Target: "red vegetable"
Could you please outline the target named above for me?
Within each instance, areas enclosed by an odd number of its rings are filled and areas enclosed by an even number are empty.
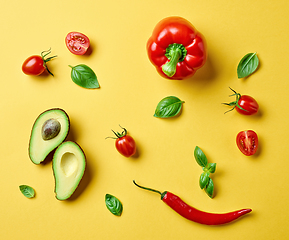
[[[136,152],[136,144],[134,140],[131,136],[127,134],[127,130],[124,128],[123,127],[123,132],[121,133],[116,132],[112,130],[114,134],[115,134],[117,138],[113,138],[116,139],[115,145],[118,152],[124,156],[126,157],[130,157],[134,155]]]
[[[189,78],[193,76],[197,70],[205,64],[207,58],[206,43],[204,37],[196,30],[192,24],[185,19],[180,17],[168,17],[159,22],[154,29],[152,34],[147,43],[147,50],[149,59],[156,68],[160,75],[166,78],[179,80]]]
[[[242,95],[239,93],[230,88],[234,93],[235,94],[229,96],[236,96],[236,101],[229,103],[224,103],[224,104],[229,106],[233,106],[234,107],[230,110],[228,111],[232,111],[234,109],[236,109],[237,112],[244,115],[252,115],[257,113],[259,108],[259,106],[256,100],[250,96],[246,95]]]
[[[152,189],[140,186],[134,181],[133,181],[135,185],[141,188],[151,191],[159,193],[161,196],[162,201],[164,202],[175,211],[182,216],[187,219],[201,224],[210,225],[218,225],[225,224],[231,222],[248,213],[252,211],[251,209],[243,209],[236,211],[225,213],[210,213],[202,211],[199,210],[187,204],[180,198],[174,194],[167,191],[166,191],[162,193],[159,191]]]
[[[81,33],[77,32],[71,32],[69,33],[68,33],[65,39],[65,41],[66,45],[70,52],[77,55],[81,55],[85,54],[90,45],[90,43],[89,38],[85,35]]]
[[[47,55],[51,53],[51,51],[49,50],[47,51],[43,51],[41,54],[41,56],[37,55],[30,56],[30,57],[25,60],[22,66],[22,70],[25,74],[30,75],[38,75],[42,74],[46,69],[50,75],[54,76],[53,75],[49,70],[46,64],[48,61],[57,56],[48,57],[50,58],[45,58]]]
[[[239,149],[244,155],[249,156],[255,154],[258,148],[258,138],[257,134],[254,131],[250,130],[246,130],[248,131],[243,131],[239,132],[236,139],[237,145]]]
[[[259,108],[258,104],[255,99],[250,96],[246,95],[241,95],[238,101],[238,104],[236,110],[238,112],[241,114],[246,115],[252,115],[257,113]]]

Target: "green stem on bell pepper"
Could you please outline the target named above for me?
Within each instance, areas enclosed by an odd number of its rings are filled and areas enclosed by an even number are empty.
[[[174,44],[169,45],[166,50],[166,54],[165,55],[170,61],[163,65],[162,68],[163,71],[167,76],[172,77],[176,72],[177,63],[183,61],[187,53],[187,51],[183,45],[174,43]]]

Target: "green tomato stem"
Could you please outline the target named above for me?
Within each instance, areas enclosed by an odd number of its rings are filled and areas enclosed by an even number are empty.
[[[48,58],[45,58],[47,55],[51,53],[51,47],[49,50],[41,52],[41,57],[43,61],[43,65],[44,67],[50,75],[54,76],[53,74],[48,68],[46,64],[47,62],[56,57],[57,57],[56,55]]]
[[[234,94],[228,96],[232,97],[230,96],[236,96],[236,100],[232,102],[228,103],[222,103],[229,106],[233,106],[234,107],[229,110],[225,112],[225,115],[228,111],[229,112],[233,110],[237,107],[244,111],[248,111],[244,109],[238,104],[240,103],[238,103],[241,97],[241,94],[236,92],[236,91],[229,87],[234,93]]]
[[[123,137],[127,135],[127,130],[124,128],[120,126],[123,130],[122,133],[116,132],[113,130],[111,131],[115,134],[116,138],[112,137],[106,137],[106,140],[108,138],[117,139]],[[69,66],[71,67],[70,64]]]

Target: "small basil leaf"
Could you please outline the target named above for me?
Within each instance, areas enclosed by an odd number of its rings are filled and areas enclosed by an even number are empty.
[[[72,68],[71,73],[71,77],[74,83],[84,88],[91,89],[99,88],[100,87],[96,76],[93,70],[89,67],[83,64],[81,64],[73,67],[69,65]]]
[[[182,103],[184,103],[184,101],[182,101],[178,98],[174,96],[170,96],[163,98],[158,104],[155,111],[154,117],[163,118],[167,118],[176,116],[180,111],[182,107]]]
[[[216,163],[208,163],[208,165],[202,170],[207,171],[211,173],[214,173],[216,169]]]
[[[254,53],[249,53],[244,56],[239,63],[237,69],[238,78],[243,78],[248,76],[254,72],[257,68],[259,64],[259,60],[256,54],[256,52]]]
[[[202,189],[207,186],[207,183],[208,185],[210,179],[209,177],[210,173],[208,172],[203,172],[200,177],[199,182],[200,188]]]
[[[210,198],[213,198],[214,188],[214,184],[212,179],[210,178],[209,177],[209,181],[206,187],[205,186],[205,191]]]
[[[108,194],[105,195],[105,200],[106,206],[111,213],[117,216],[120,216],[122,213],[123,208],[122,204],[119,199],[118,200],[115,196]]]
[[[19,188],[23,195],[28,198],[33,198],[35,196],[35,192],[33,188],[29,186],[25,185],[20,185]]]
[[[197,146],[196,145],[194,152],[194,156],[198,164],[202,167],[206,167],[208,163],[208,161],[205,155],[201,149]]]

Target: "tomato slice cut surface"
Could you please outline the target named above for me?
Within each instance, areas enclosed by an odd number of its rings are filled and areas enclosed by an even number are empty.
[[[258,138],[257,134],[254,131],[250,130],[246,130],[248,131],[243,131],[239,132],[236,139],[237,145],[239,149],[244,155],[249,156],[255,154],[258,148]]]
[[[85,35],[81,33],[77,32],[71,32],[69,33],[68,33],[65,39],[65,41],[66,45],[70,52],[77,55],[81,55],[85,54],[90,45],[90,41],[88,37]]]

